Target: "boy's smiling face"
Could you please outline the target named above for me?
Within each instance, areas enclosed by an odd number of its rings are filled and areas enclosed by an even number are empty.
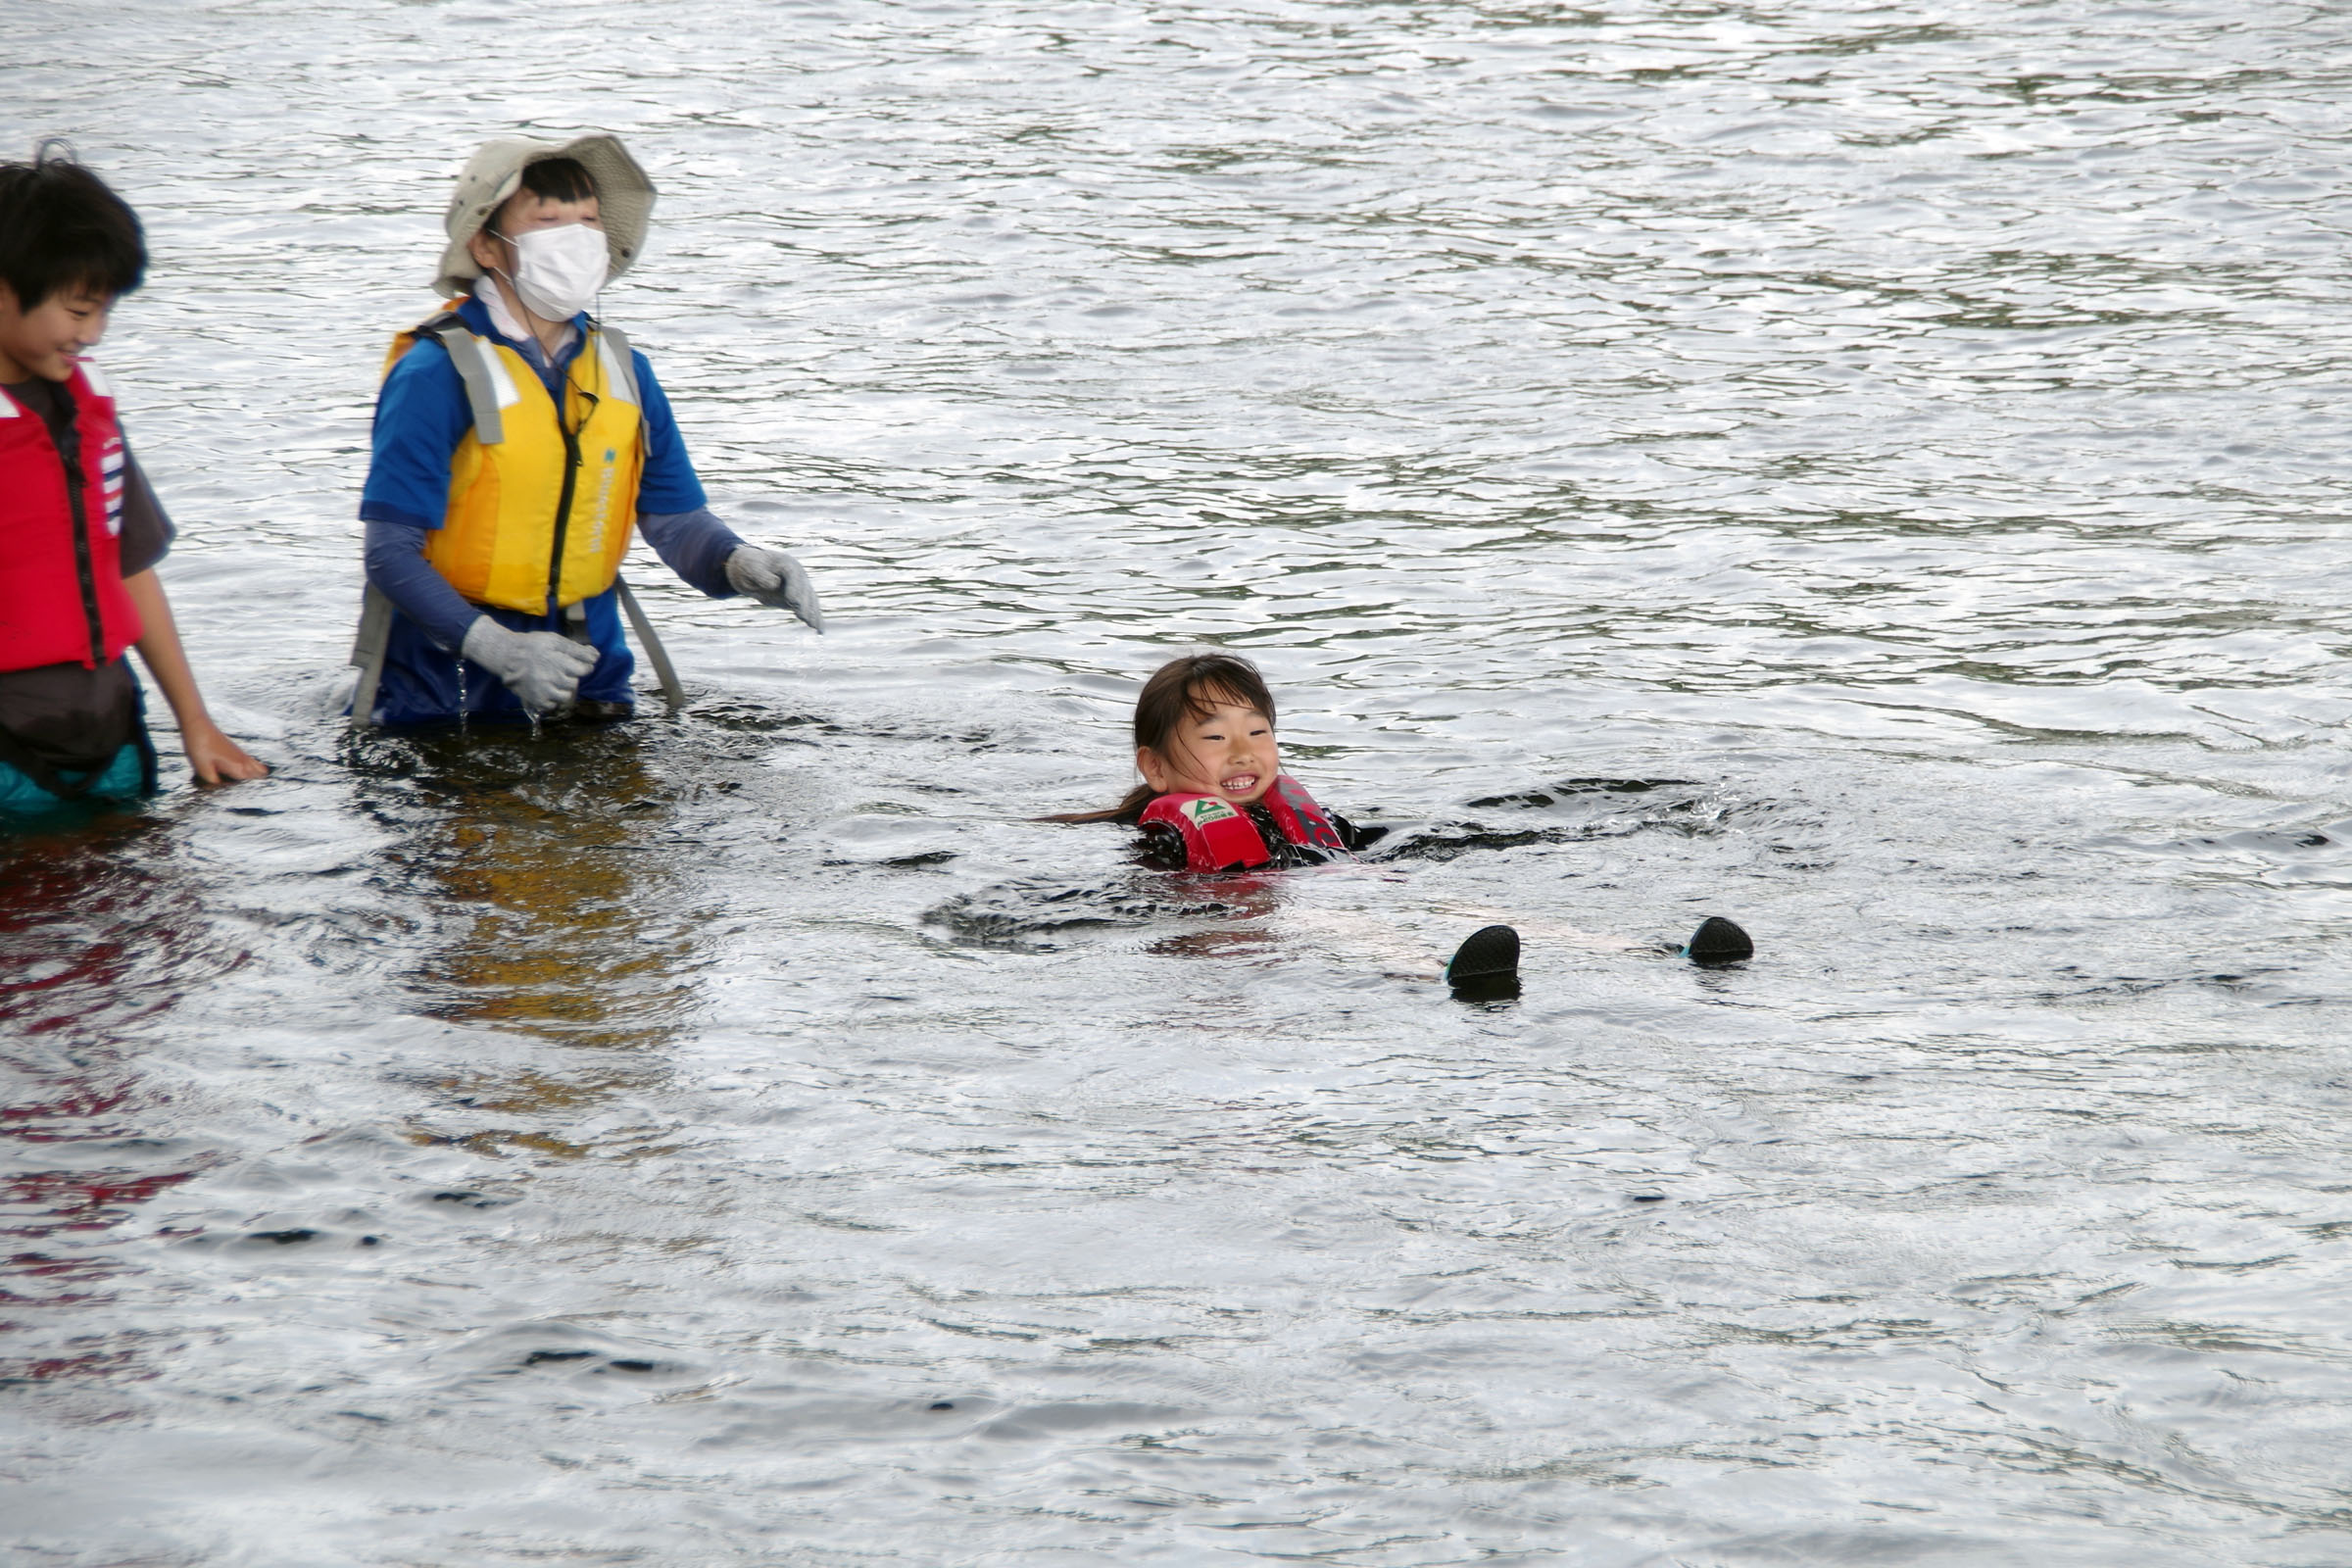
[[[1253,803],[1264,796],[1281,770],[1272,722],[1258,709],[1212,695],[1207,712],[1189,714],[1163,749],[1149,747],[1138,749],[1137,765],[1149,784],[1157,792],[1211,795],[1237,805]]]
[[[36,377],[60,383],[71,378],[75,361],[98,344],[106,327],[113,298],[78,284],[60,286],[29,311],[22,308],[14,288],[0,281],[0,382],[17,383]]]

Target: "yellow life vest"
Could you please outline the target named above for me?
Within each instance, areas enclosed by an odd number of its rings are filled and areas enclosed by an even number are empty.
[[[632,538],[643,460],[641,407],[628,341],[616,329],[596,326],[567,368],[562,415],[536,370],[514,349],[473,332],[452,309],[394,338],[385,373],[426,333],[450,352],[472,408],[475,422],[455,451],[444,525],[428,534],[423,557],[458,592],[472,603],[547,614],[611,589]]]

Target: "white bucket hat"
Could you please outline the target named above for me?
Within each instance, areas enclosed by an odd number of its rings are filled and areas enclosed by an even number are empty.
[[[444,221],[449,238],[433,285],[444,298],[460,297],[482,270],[468,252],[468,242],[507,199],[521,187],[522,172],[528,165],[558,158],[574,159],[586,169],[597,188],[601,220],[607,238],[612,277],[620,276],[642,252],[656,194],[652,182],[616,137],[597,133],[560,144],[516,137],[494,139],[477,151],[462,171]]]

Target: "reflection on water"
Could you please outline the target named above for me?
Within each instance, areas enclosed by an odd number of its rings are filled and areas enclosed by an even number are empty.
[[[691,906],[696,889],[684,872],[666,782],[645,763],[668,726],[634,724],[373,734],[346,743],[342,760],[364,779],[360,808],[400,828],[400,843],[384,858],[403,872],[404,892],[439,908],[438,939],[404,982],[417,1016],[536,1038],[562,1048],[560,1070],[535,1059],[505,1070],[469,1067],[433,1084],[446,1103],[469,1113],[467,1131],[446,1131],[432,1114],[411,1119],[410,1137],[494,1155],[510,1148],[573,1158],[596,1151],[549,1130],[477,1123],[506,1116],[574,1124],[606,1103],[656,1090],[669,1072],[660,1050],[686,1027],[696,1009],[694,930],[709,914]]]
[[[469,930],[428,960],[416,983],[443,996],[423,1008],[429,1015],[520,1028],[565,1044],[645,1049],[666,1040],[692,1002],[681,966],[690,956],[691,911],[680,908],[662,783],[641,764],[636,727],[558,726],[541,732],[377,737],[354,748],[359,769],[405,784],[403,810],[414,831],[395,858],[414,874],[438,885],[421,895],[458,904],[473,915]]]
[[[135,1267],[118,1255],[118,1233],[140,1227],[155,1200],[214,1162],[209,1152],[150,1133],[158,1102],[169,1096],[141,1073],[133,1041],[141,1021],[167,1015],[181,996],[234,967],[246,956],[222,950],[197,900],[169,863],[169,838],[158,823],[119,814],[87,820],[61,820],[0,842],[0,1065],[10,1088],[0,1126],[8,1154],[0,1204],[8,1246],[0,1269],[0,1311],[9,1325],[0,1354],[0,1387],[85,1376],[155,1376],[136,1347],[146,1335],[131,1326],[98,1327],[89,1315],[132,1291]]]
[[[129,5],[15,17],[0,136],[68,132],[146,212],[157,263],[104,355],[181,536],[166,571],[219,716],[277,767],[270,780],[0,848],[0,1047],[11,1247],[0,1305],[7,1552],[59,1562],[1110,1561],[2321,1564],[2345,1555],[2342,946],[2352,912],[2341,228],[2339,18],[2319,8],[1949,6],[1931,21],[1831,4],[941,6],[327,4]],[[443,189],[491,116],[625,134],[663,189],[652,251],[605,303],[653,358],[722,515],[807,559],[832,612],[827,638],[633,568],[697,702],[616,729],[346,740],[333,699],[357,580],[354,506],[383,337],[421,314]],[[1171,653],[1206,645],[1257,656],[1281,697],[1286,759],[1321,801],[1396,830],[1370,865],[1202,883],[1137,872],[1122,832],[1033,820],[1117,798],[1133,684]],[[1457,1007],[1435,977],[1467,929],[1502,917],[1529,939],[1516,1004]],[[1659,956],[1712,911],[1755,932],[1759,961],[1710,975]]]
[[[0,840],[0,1023],[10,1037],[66,1047],[104,1044],[115,1031],[145,1014],[169,1008],[180,996],[237,962],[243,955],[220,953],[194,892],[172,873],[169,836],[158,822],[113,813],[85,824],[49,824]]]

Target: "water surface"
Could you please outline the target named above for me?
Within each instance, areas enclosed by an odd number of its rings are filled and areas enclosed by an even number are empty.
[[[2344,946],[2352,921],[2343,150],[2352,24],[2323,6],[1661,4],[817,5],[131,0],[13,17],[0,139],[67,133],[146,214],[156,262],[102,356],[182,536],[165,571],[216,711],[276,773],[0,846],[0,1068],[8,1076],[4,1541],[28,1564],[345,1563],[2338,1564],[2348,1557]],[[810,564],[832,635],[633,568],[696,699],[612,731],[351,739],[334,714],[358,588],[355,503],[384,339],[423,314],[448,176],[484,134],[617,130],[662,188],[652,254],[606,301],[657,365],[721,513]],[[1029,821],[1117,795],[1134,683],[1173,652],[1242,650],[1275,681],[1291,764],[1327,803],[1396,828],[1383,858],[1330,871],[1189,886],[1129,867],[1119,833]],[[1498,916],[1528,934],[1524,1000],[1465,1008],[1433,982],[1450,943]],[[1756,932],[1759,962],[1704,974],[1646,950],[1720,910]]]

